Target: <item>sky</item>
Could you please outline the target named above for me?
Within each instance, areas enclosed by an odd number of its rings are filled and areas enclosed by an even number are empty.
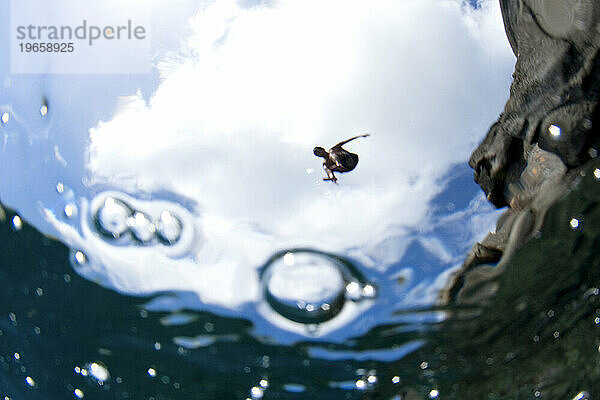
[[[450,267],[458,266],[466,248],[492,228],[496,215],[469,178],[466,160],[504,107],[515,61],[504,32],[498,1],[480,0],[476,8],[457,0],[381,0],[375,4],[354,0],[249,2],[224,0],[196,7],[182,0],[180,9],[150,2],[154,23],[152,75],[146,76],[118,76],[10,75],[5,62],[1,70],[5,91],[0,97],[0,112],[9,112],[11,120],[0,127],[0,138],[5,138],[0,159],[0,198],[40,228],[86,254],[89,262],[79,273],[124,293],[145,293],[168,289],[191,290],[204,306],[232,310],[260,300],[258,270],[273,253],[302,246],[350,256],[374,273],[406,273],[413,281],[401,298],[412,303],[433,301],[432,281],[440,283]],[[182,210],[184,227],[196,233],[180,254],[169,253],[165,246],[118,246],[99,236],[93,227],[94,201],[109,188],[148,213],[154,199],[172,210]],[[355,171],[338,175],[338,185],[323,180],[322,162],[311,153],[314,146],[330,147],[342,140],[364,132],[371,135],[346,145],[361,158]],[[404,262],[410,249],[421,258],[430,255],[446,267],[421,275]],[[441,233],[452,222],[464,225],[460,244]],[[49,99],[49,114],[39,118],[40,98]],[[77,215],[65,218],[64,204],[73,205]],[[460,207],[454,205],[464,192],[470,194]],[[58,181],[67,188],[57,195]],[[441,205],[448,208],[443,215],[436,211]]]

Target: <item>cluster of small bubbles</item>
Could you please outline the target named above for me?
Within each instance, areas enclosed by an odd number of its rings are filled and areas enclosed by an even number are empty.
[[[434,399],[434,398],[438,398],[439,394],[439,391],[436,389],[432,389],[429,393],[429,398]]]
[[[136,241],[146,244],[150,242],[155,238],[164,244],[172,245],[178,242],[181,237],[183,230],[183,226],[181,220],[170,211],[166,210],[162,211],[155,222],[145,213],[134,209],[122,200],[112,197],[107,197],[96,212],[95,216],[96,224],[100,233],[109,238],[118,239],[129,233],[131,234]]]
[[[84,394],[82,390],[78,388],[77,387],[74,391],[75,398],[76,397],[80,399],[82,399],[84,396]]]
[[[557,138],[561,136],[561,128],[557,125],[552,124],[552,125],[549,126],[548,130],[551,136],[555,138]]]
[[[9,122],[10,116],[8,112],[4,112],[1,117],[1,119],[2,123],[7,124]]]
[[[376,385],[378,381],[377,374],[376,370],[370,370],[368,371],[364,369],[357,369],[356,374],[360,377],[355,382],[356,389],[361,390],[365,390],[372,389]]]
[[[18,231],[22,229],[23,223],[21,218],[17,215],[15,215],[12,219],[12,226],[15,231]]]

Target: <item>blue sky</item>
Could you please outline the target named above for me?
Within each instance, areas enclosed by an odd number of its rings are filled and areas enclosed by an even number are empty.
[[[233,310],[260,300],[259,268],[272,253],[286,248],[309,247],[354,257],[382,286],[386,277],[405,272],[410,283],[400,289],[389,287],[389,297],[408,304],[431,301],[436,281],[458,264],[471,243],[492,227],[495,215],[482,198],[464,162],[500,112],[507,97],[514,60],[504,32],[497,0],[482,1],[475,10],[458,0],[381,1],[376,8],[361,1],[284,1],[258,6],[224,0],[199,6],[183,1],[177,8],[153,2],[144,6],[151,8],[153,40],[153,72],[149,75],[11,75],[5,58],[0,65],[0,113],[9,113],[10,121],[1,125],[0,198],[34,224],[88,255],[90,262],[81,274],[126,293],[144,293],[172,288],[197,292],[201,306]],[[90,225],[93,198],[107,188],[144,201],[159,200],[185,206],[191,215],[184,222],[197,231],[197,243],[175,257],[162,247],[115,246],[99,237]],[[343,139],[366,131],[372,135],[347,146],[361,156],[357,170],[340,176],[339,186],[322,181],[321,162],[312,155],[313,145],[328,147]],[[74,205],[79,213],[67,219],[63,211],[66,204]],[[49,101],[48,115],[38,113],[44,96]],[[55,192],[58,181],[67,189],[62,193]],[[0,42],[0,50],[7,52],[7,41]]]

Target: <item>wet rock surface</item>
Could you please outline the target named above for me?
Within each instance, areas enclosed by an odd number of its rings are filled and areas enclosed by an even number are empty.
[[[440,303],[475,303],[495,292],[495,285],[490,285],[474,297],[465,295],[469,288],[500,274],[519,248],[525,243],[538,235],[545,221],[546,213],[553,204],[571,190],[587,164],[597,157],[600,146],[598,131],[600,109],[598,105],[600,90],[600,4],[592,0],[500,0],[507,36],[517,59],[509,98],[503,112],[478,148],[473,152],[469,164],[475,171],[475,179],[495,206],[508,208],[497,224],[496,230],[474,246],[463,265],[452,277],[447,288],[441,295]]]

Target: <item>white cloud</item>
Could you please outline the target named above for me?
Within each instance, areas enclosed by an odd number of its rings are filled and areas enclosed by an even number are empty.
[[[190,255],[194,267],[202,269],[202,279],[182,277],[194,275],[194,268],[185,267],[173,275],[173,261],[151,254],[155,266],[146,277],[135,256],[104,257],[104,267],[94,272],[94,279],[110,276],[106,283],[120,290],[142,292],[173,284],[176,275],[206,302],[233,308],[258,296],[257,282],[251,282],[248,296],[219,296],[222,292],[235,293],[241,283],[259,279],[254,271],[274,252],[286,247],[308,246],[331,252],[352,250],[383,263],[392,263],[389,254],[379,261],[376,249],[388,238],[398,242],[407,229],[415,229],[428,218],[428,203],[441,189],[439,184],[453,164],[464,161],[496,117],[507,96],[514,59],[505,36],[497,0],[483,0],[481,9],[473,10],[457,0],[380,0],[376,4],[355,0],[278,1],[272,6],[242,8],[232,1],[219,1],[206,6],[189,20],[192,34],[185,46],[191,56],[159,59],[160,84],[148,102],[140,93],[124,99],[115,115],[91,128],[84,172],[92,188],[108,186],[134,195],[167,191],[195,201],[199,230],[204,241],[199,250]],[[329,147],[341,140],[368,131],[371,135],[346,146],[361,155],[357,170],[339,176],[339,186],[322,180],[321,162],[311,152],[315,145]],[[72,231],[64,230],[64,241],[85,248],[92,258],[112,251]],[[149,250],[131,247],[132,254]],[[138,263],[128,270],[127,262]]]
[[[509,71],[510,56],[497,8],[486,3],[482,9],[473,12],[456,1],[418,1],[381,1],[376,8],[359,1],[330,1],[280,2],[274,7],[239,8],[235,2],[217,2],[205,8],[190,20],[194,33],[189,42],[195,56],[168,70],[148,107],[141,98],[133,99],[112,121],[102,122],[92,130],[88,167],[94,182],[107,182],[128,191],[168,189],[196,200],[205,213],[231,220],[256,223],[291,245],[298,242],[337,251],[364,243],[374,237],[377,241],[391,226],[416,224],[426,213],[427,202],[437,191],[435,183],[452,163],[464,161],[499,109],[509,76],[490,81],[488,71]],[[320,168],[320,162],[310,152],[314,145],[330,146],[343,139],[361,132],[372,132],[372,136],[347,145],[361,155],[357,170],[340,178],[340,187],[320,181],[322,173],[306,174],[306,168]],[[114,178],[122,174],[137,177],[136,187]]]

